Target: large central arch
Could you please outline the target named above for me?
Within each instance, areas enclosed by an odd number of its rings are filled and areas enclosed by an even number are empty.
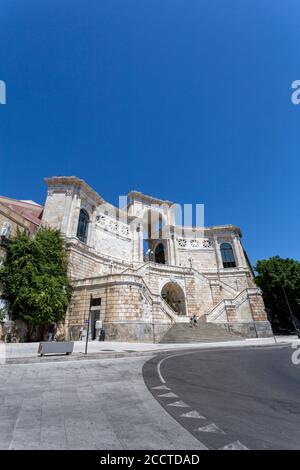
[[[163,298],[173,310],[177,315],[185,315],[187,314],[186,310],[186,306],[185,295],[183,290],[177,283],[173,282],[169,282],[164,285],[161,292],[161,295]]]
[[[144,212],[142,225],[143,227],[143,243],[144,259],[145,261],[150,260],[160,264],[168,264],[168,240],[164,239],[165,234],[164,232],[164,228],[166,224],[166,219],[163,213],[157,210],[148,209]],[[152,253],[148,256],[147,253]]]

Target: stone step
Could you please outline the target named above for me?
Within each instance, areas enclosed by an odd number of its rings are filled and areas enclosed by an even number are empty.
[[[237,340],[241,338],[239,335],[232,333],[228,331],[224,328],[218,325],[200,320],[197,327],[193,328],[187,323],[183,324],[178,323],[174,325],[169,329],[160,342],[163,343],[182,343],[203,342],[216,341]]]

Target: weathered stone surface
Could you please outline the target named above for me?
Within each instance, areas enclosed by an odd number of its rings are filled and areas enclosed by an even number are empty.
[[[268,321],[247,322],[243,322],[235,321],[236,322],[224,323],[219,323],[218,325],[230,332],[241,335],[242,337],[251,338],[256,338],[256,337],[260,338],[273,336],[272,328]]]
[[[187,322],[192,314],[203,318],[216,311],[212,321],[225,323],[228,328],[235,328],[242,335],[251,336],[254,321],[259,335],[267,335],[269,330],[261,293],[255,288],[252,274],[242,248],[240,230],[232,225],[193,229],[176,226],[173,203],[144,195],[135,191],[129,194],[130,202],[125,209],[118,209],[107,202],[83,181],[75,177],[55,177],[46,180],[48,191],[41,224],[59,229],[65,237],[69,271],[74,287],[74,294],[63,325],[58,326],[57,339],[79,339],[81,330],[86,327],[89,314],[91,297],[102,299],[98,311],[108,339],[128,341],[157,341],[174,323]],[[224,242],[231,245],[235,267],[224,268],[221,251],[221,246]],[[78,222],[81,210],[89,216],[84,241],[80,241],[77,236]],[[144,258],[143,238],[146,231],[152,253],[152,262]],[[162,246],[165,264],[153,262],[158,245]],[[91,315],[90,332],[94,334],[96,313]],[[171,291],[178,292],[178,298],[168,297]],[[177,289],[166,289],[167,284],[172,285]],[[156,229],[160,223],[164,227]]]

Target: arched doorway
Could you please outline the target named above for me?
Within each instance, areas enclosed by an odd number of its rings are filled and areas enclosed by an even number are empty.
[[[156,247],[154,251],[154,259],[156,263],[165,264],[166,262],[165,256],[165,252],[164,245],[161,243],[159,243]]]
[[[174,311],[178,315],[186,315],[186,305],[184,292],[182,288],[178,284],[174,282],[169,282],[165,284],[161,292],[162,297]]]
[[[164,215],[159,211],[148,209],[150,210],[146,210],[143,216],[142,226],[144,261],[152,261],[156,263],[164,264],[168,264],[168,250],[167,252],[168,240],[163,238],[164,234],[165,220]]]

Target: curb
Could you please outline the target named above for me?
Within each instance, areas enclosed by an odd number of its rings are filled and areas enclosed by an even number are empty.
[[[223,349],[258,348],[262,347],[264,348],[285,347],[292,344],[292,342],[271,343],[249,344],[227,344],[224,342],[218,345],[214,343],[200,343],[198,347],[184,348],[169,348],[157,350],[136,351],[130,352],[125,351],[119,352],[107,352],[91,353],[86,355],[83,353],[74,353],[71,355],[55,355],[30,357],[8,358],[2,365],[46,363],[61,362],[68,362],[103,359],[110,359],[130,357],[155,356],[164,353],[175,353],[183,351],[190,352],[194,351]]]

